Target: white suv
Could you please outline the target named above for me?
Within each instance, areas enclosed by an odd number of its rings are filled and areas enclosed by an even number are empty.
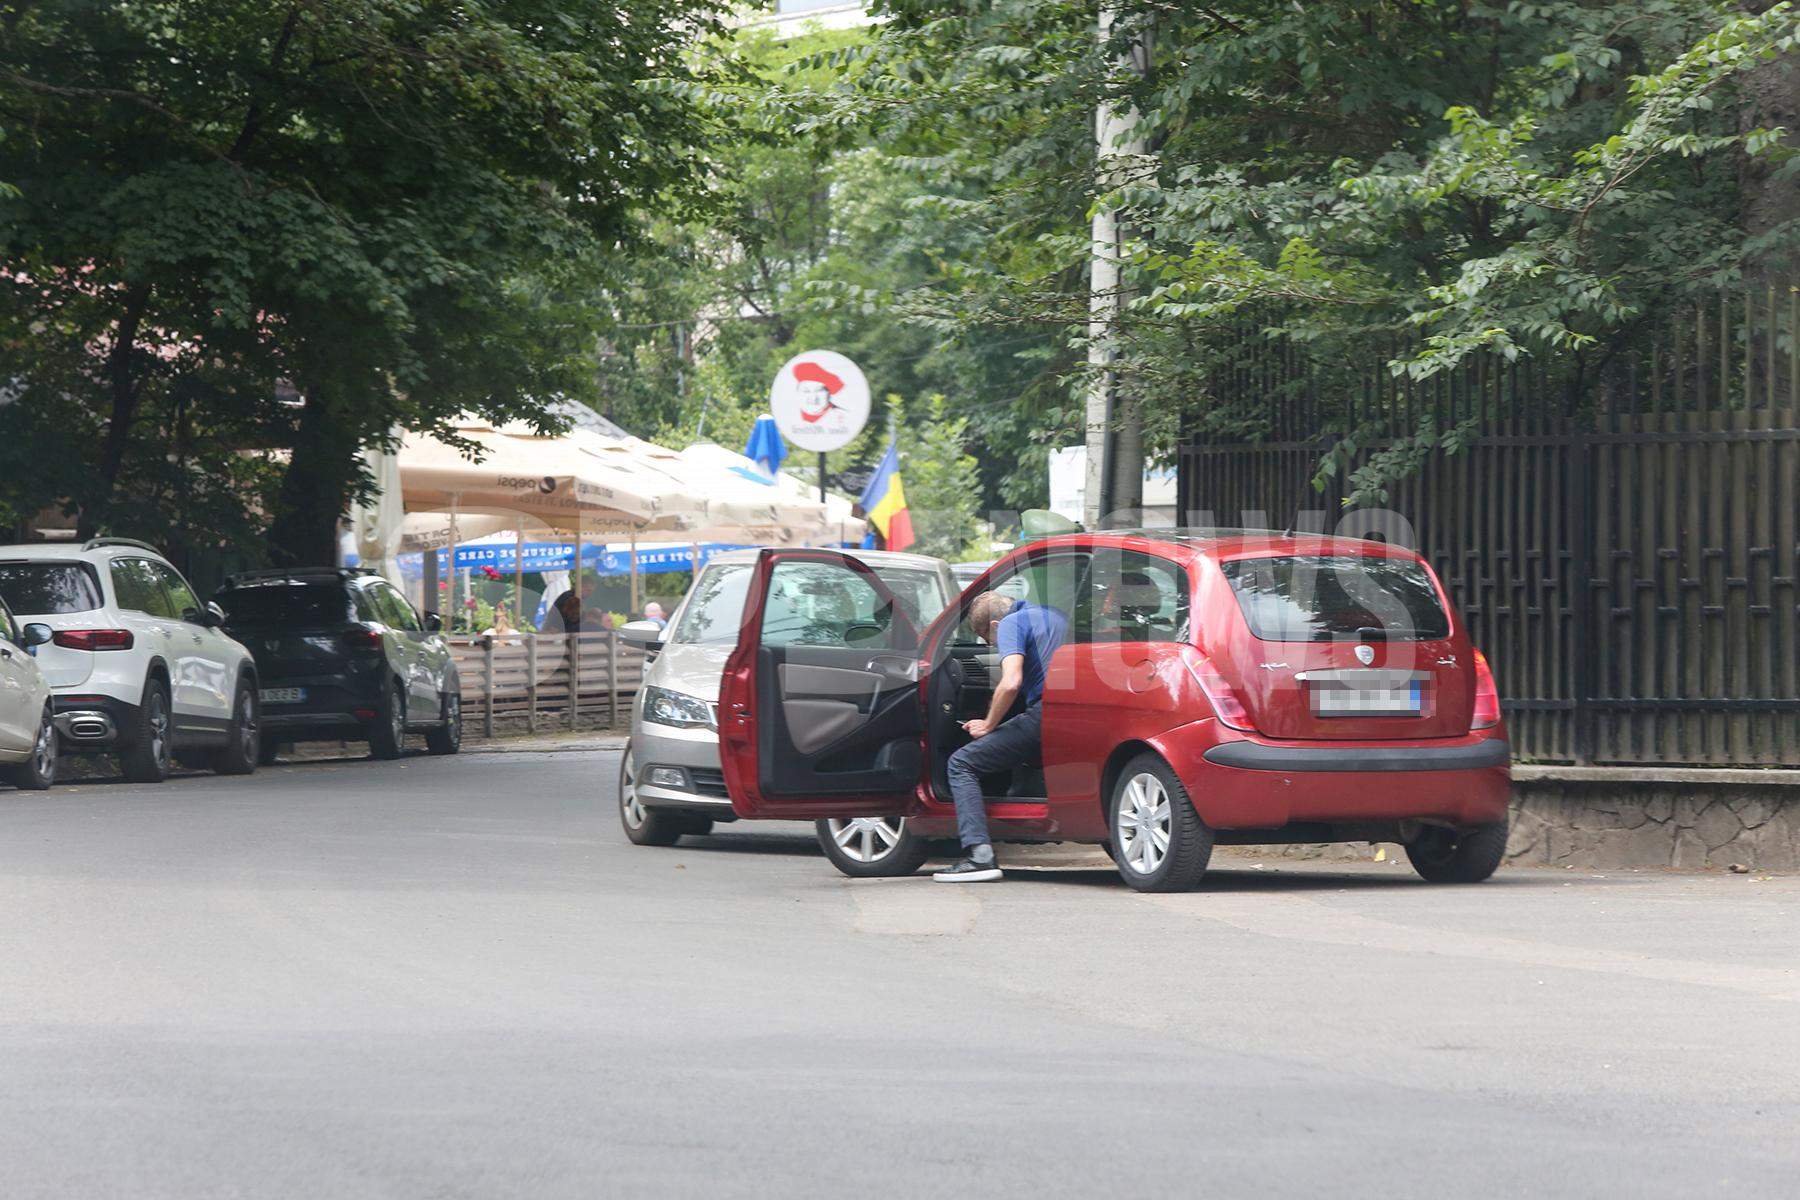
[[[116,752],[124,776],[138,782],[161,782],[174,759],[232,774],[253,772],[259,756],[258,686],[251,652],[220,630],[223,616],[215,606],[201,603],[183,577],[150,545],[122,538],[97,538],[80,545],[43,544],[0,546],[0,593],[20,623],[43,623],[53,630],[50,642],[38,648],[37,661],[52,689],[56,729],[65,752]]]

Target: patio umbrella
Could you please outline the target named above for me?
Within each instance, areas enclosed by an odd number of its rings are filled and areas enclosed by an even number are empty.
[[[772,478],[776,475],[786,455],[786,448],[773,417],[767,414],[758,417],[748,438],[742,456],[755,463]]]

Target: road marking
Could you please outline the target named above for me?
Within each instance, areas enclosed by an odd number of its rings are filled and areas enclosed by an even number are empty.
[[[854,931],[879,936],[963,936],[972,932],[983,906],[975,893],[984,885],[970,884],[947,886],[917,876],[890,880],[862,880],[847,882],[856,911]]]
[[[1739,991],[1770,999],[1800,1002],[1800,975],[1790,970],[1701,961],[1660,958],[1597,947],[1577,947],[1488,934],[1443,930],[1390,922],[1353,913],[1298,896],[1282,896],[1262,891],[1244,897],[1210,893],[1179,895],[1144,894],[1139,898],[1191,917],[1220,923],[1245,932],[1283,939],[1416,954],[1423,953],[1560,969],[1578,970]]]

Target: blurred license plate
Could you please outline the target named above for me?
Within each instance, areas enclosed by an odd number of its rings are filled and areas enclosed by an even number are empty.
[[[260,689],[260,698],[263,703],[274,704],[297,703],[305,701],[305,689],[298,687],[278,687]]]
[[[1366,689],[1342,687],[1315,687],[1312,696],[1314,713],[1320,716],[1418,716],[1421,711],[1421,684],[1415,681],[1397,688]]]

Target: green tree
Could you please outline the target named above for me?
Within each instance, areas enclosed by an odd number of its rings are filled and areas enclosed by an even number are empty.
[[[900,449],[900,472],[917,541],[911,550],[953,560],[984,556],[970,551],[981,530],[980,474],[976,457],[969,452],[968,418],[956,415],[945,395],[933,393],[916,405],[906,407],[898,397],[889,397],[889,406],[896,415]]]
[[[1087,218],[1097,204],[1119,209],[1129,234],[1131,303],[1111,363],[1129,402],[1146,416],[1150,446],[1167,451],[1181,431],[1214,422],[1254,434],[1259,412],[1210,404],[1211,382],[1248,340],[1282,336],[1331,364],[1389,346],[1394,370],[1429,375],[1476,353],[1556,355],[1628,334],[1794,246],[1792,138],[1763,118],[1795,110],[1795,16],[1789,5],[1708,0],[1569,0],[1521,5],[1441,0],[1277,5],[1240,0],[1191,6],[1122,2],[1110,41],[1097,39],[1092,5],[1050,0],[950,4],[887,0],[871,46],[812,117],[826,127],[865,123],[876,142],[910,158],[927,190],[918,200],[980,235],[981,244],[896,308],[936,331],[1057,329],[1078,349],[1087,341]],[[1102,102],[1139,111],[1154,154],[1126,165],[1125,179],[1102,195],[1094,181],[1093,113]],[[1148,30],[1155,49],[1145,75],[1122,67],[1137,37]],[[1354,436],[1343,410],[1326,406],[1327,431]],[[1420,449],[1453,443],[1455,431],[1421,430]],[[1044,423],[1070,428],[1067,402],[1041,410]],[[1081,384],[1081,364],[1061,359],[1063,382]]]
[[[83,529],[140,530],[157,504],[197,499],[199,485],[246,450],[266,451],[286,469],[232,494],[240,525],[266,513],[277,558],[330,559],[337,520],[361,482],[357,453],[398,427],[442,432],[460,411],[541,422],[541,397],[595,395],[593,301],[641,203],[673,203],[700,171],[705,122],[683,89],[705,74],[705,55],[679,52],[715,22],[706,0],[643,0],[628,7],[587,0],[485,6],[404,0],[332,0],[264,6],[229,0],[106,5],[50,0],[0,5],[0,106],[9,124],[0,170],[19,195],[0,202],[0,335],[10,384],[41,427],[68,432],[60,471],[6,498],[15,516],[52,497],[74,497]]]

